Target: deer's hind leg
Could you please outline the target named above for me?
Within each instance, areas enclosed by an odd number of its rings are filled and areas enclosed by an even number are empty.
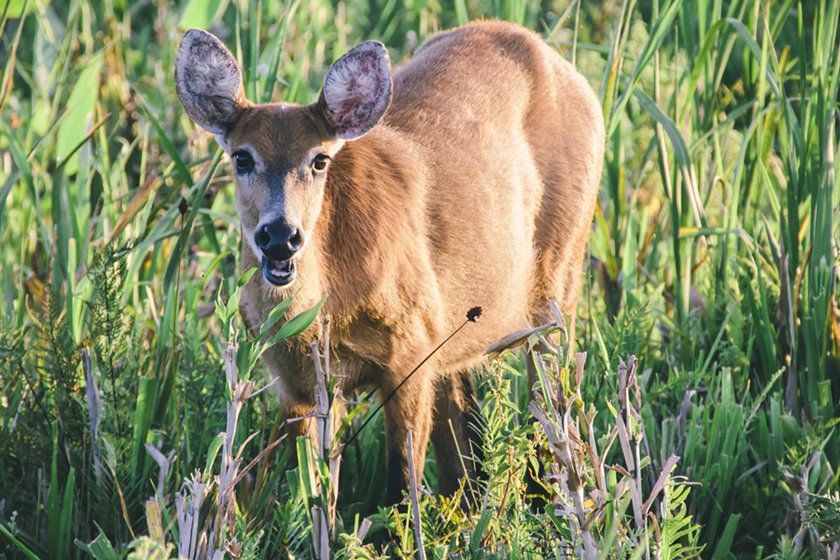
[[[436,388],[435,417],[431,438],[434,445],[438,471],[439,493],[450,496],[456,492],[465,476],[472,480],[481,475],[481,464],[483,460],[480,411],[473,387],[470,371],[463,371],[445,377],[439,380]]]

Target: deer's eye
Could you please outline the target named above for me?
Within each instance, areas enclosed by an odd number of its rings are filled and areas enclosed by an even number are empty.
[[[236,173],[240,175],[244,175],[253,171],[254,167],[254,160],[252,155],[248,152],[244,150],[240,150],[233,153],[232,156],[234,160],[236,168]]]
[[[330,157],[325,154],[317,154],[312,161],[312,167],[314,171],[319,173],[325,171],[327,167]]]

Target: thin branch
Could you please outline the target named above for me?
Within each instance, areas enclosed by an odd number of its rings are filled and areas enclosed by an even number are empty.
[[[350,445],[375,416],[410,378],[422,366],[451,339],[470,322],[476,322],[480,316],[482,311],[481,307],[473,307],[468,311],[466,320],[457,328],[433,350],[416,366],[406,375],[403,379],[382,401],[377,407],[368,417],[358,430],[353,434],[343,446],[338,446],[335,452],[339,452],[345,447]]]

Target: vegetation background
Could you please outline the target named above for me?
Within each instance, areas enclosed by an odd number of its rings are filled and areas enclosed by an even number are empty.
[[[0,0],[0,558],[198,558],[215,549],[237,558],[318,557],[432,557],[837,558],[840,553],[840,245],[840,176],[837,158],[840,1],[834,0],[228,0]],[[229,163],[182,112],[173,88],[173,62],[181,33],[190,26],[212,30],[241,60],[249,99],[307,102],[315,98],[327,66],[357,41],[380,38],[399,63],[432,33],[483,16],[517,21],[538,31],[585,74],[602,100],[608,135],[602,192],[593,227],[577,329],[577,357],[566,344],[546,356],[505,352],[476,374],[482,400],[487,479],[463,490],[469,510],[435,496],[434,454],[430,453],[425,492],[412,492],[420,506],[382,510],[382,428],[379,416],[346,451],[341,466],[301,441],[301,466],[287,470],[286,444],[273,447],[281,427],[270,392],[247,396],[266,383],[254,362],[263,341],[247,338],[236,314],[240,242]],[[536,359],[542,372],[533,405],[522,373],[526,359]],[[372,411],[368,401],[348,394],[350,431]],[[540,476],[550,505],[539,509],[526,481]]]

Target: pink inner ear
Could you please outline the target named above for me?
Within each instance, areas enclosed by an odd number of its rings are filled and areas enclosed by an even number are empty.
[[[353,50],[335,64],[328,74],[325,83],[324,95],[338,136],[347,139],[358,137],[369,131],[379,120],[387,108],[390,98],[390,70],[387,55],[381,45],[365,44]]]
[[[336,110],[337,124],[340,125],[344,124],[351,125],[350,120],[354,113],[359,113],[358,109],[363,103],[362,97],[354,96],[353,97],[349,97],[341,101],[340,105]]]

